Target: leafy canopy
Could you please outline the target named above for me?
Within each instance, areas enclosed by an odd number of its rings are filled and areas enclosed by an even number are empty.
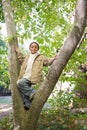
[[[61,49],[60,48],[64,42],[66,37],[71,29],[73,21],[74,12],[75,4],[76,6],[76,1],[72,0],[60,0],[37,0],[13,0],[11,1],[12,7],[12,9],[14,14],[14,18],[16,26],[17,31],[17,35],[19,42],[19,43],[24,44],[24,41],[27,40],[29,41],[33,39],[40,43],[41,49],[40,48],[41,52],[42,53],[48,56],[51,56],[55,54],[57,49]],[[86,38],[80,49],[75,51],[75,52],[71,59],[67,65],[61,77],[62,82],[63,81],[67,80],[73,83],[74,83],[76,78],[74,75],[74,74],[78,72],[78,66],[86,60],[86,53],[85,48],[87,40]],[[0,8],[0,21],[4,21],[3,17],[2,8]],[[0,1],[0,7],[2,7],[1,2],[1,0]],[[72,75],[74,76],[69,76]],[[73,67],[72,65],[73,63]]]

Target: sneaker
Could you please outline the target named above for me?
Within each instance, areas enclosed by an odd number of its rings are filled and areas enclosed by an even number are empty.
[[[29,101],[30,102],[25,102],[24,104],[24,108],[25,110],[29,110],[31,106],[31,102]]]
[[[31,105],[31,101],[29,100],[28,96],[24,96],[24,108],[25,110],[29,110]]]

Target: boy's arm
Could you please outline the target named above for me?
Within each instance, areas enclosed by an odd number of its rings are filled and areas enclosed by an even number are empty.
[[[52,64],[55,59],[56,56],[52,58],[46,58],[45,56],[44,61],[44,66],[48,66]]]
[[[25,57],[21,52],[20,50],[16,45],[15,49],[19,63],[22,64],[25,58]]]

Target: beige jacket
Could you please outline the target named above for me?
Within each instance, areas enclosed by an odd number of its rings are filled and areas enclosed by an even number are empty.
[[[38,54],[38,55],[35,59],[32,67],[31,78],[31,82],[34,83],[38,83],[42,82],[42,74],[43,66],[47,66],[51,65],[54,59],[55,58],[48,59],[48,58],[43,56],[43,55]],[[24,74],[26,69],[29,56],[30,55],[27,55],[24,60],[22,65],[21,66],[20,75],[19,73],[19,78],[17,79],[21,79],[22,78]],[[21,61],[21,57],[19,54],[18,57],[19,61]]]

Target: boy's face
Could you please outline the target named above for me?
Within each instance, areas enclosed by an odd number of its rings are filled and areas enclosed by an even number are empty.
[[[36,43],[32,43],[29,48],[32,54],[35,54],[39,49],[37,44]]]

